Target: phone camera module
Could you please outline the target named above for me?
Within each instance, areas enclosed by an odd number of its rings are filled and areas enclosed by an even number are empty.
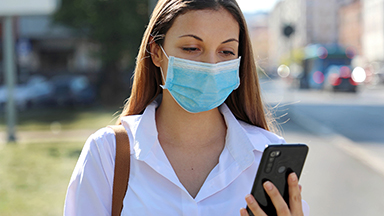
[[[270,154],[271,157],[278,157],[280,155],[280,151],[272,151]]]
[[[270,173],[272,170],[273,165],[273,161],[271,161],[268,163],[267,164],[265,168],[265,172],[267,173]]]
[[[275,159],[277,157],[280,155],[280,151],[272,151],[269,156],[270,156],[266,165],[265,170],[266,173],[270,173],[272,170]]]

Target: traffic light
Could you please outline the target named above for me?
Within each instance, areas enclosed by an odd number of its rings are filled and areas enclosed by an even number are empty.
[[[289,25],[285,25],[283,28],[283,35],[288,38],[292,35],[295,31],[294,27],[292,25],[288,24]]]

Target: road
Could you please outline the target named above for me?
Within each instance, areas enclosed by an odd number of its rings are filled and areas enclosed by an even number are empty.
[[[303,198],[310,204],[312,216],[336,215],[361,216],[359,215],[382,216],[384,211],[384,88],[368,89],[362,88],[358,94],[338,93],[305,90],[301,91],[291,88],[287,83],[280,80],[264,81],[262,85],[266,101],[275,106],[275,115],[280,117],[279,122],[288,122],[281,125],[283,135],[288,143],[300,142],[309,144],[310,150],[300,182],[303,186]]]

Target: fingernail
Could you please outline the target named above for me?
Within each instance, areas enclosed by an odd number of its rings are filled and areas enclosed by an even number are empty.
[[[271,182],[267,181],[264,183],[264,188],[269,191],[271,191],[273,188],[273,186]]]
[[[248,204],[249,203],[250,204],[254,202],[254,197],[253,199],[252,195],[247,195],[245,198]]]
[[[246,214],[246,212],[245,214],[246,210],[247,209],[241,208],[240,211],[241,216],[247,215]]]
[[[291,173],[290,176],[290,180],[293,182],[297,181],[297,175],[295,173]]]

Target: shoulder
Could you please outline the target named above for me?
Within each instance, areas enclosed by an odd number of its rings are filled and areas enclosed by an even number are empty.
[[[260,140],[265,140],[263,141],[267,143],[265,144],[272,144],[272,143],[276,144],[280,144],[285,143],[285,142],[284,138],[270,131],[268,131],[264,129],[254,125],[249,124],[240,120],[239,119],[239,123],[246,133],[250,139],[251,141]]]
[[[268,144],[277,143],[275,144],[285,143],[284,139],[281,137],[271,132],[261,128],[254,125],[249,124],[243,121],[236,118],[226,104],[224,103],[220,108],[220,112],[223,114],[228,126],[233,127],[236,131],[240,126],[243,132],[244,131],[256,149],[261,149],[260,148],[262,144]],[[257,143],[259,147],[259,148],[255,146],[255,143]],[[238,133],[239,131],[235,132]]]
[[[101,213],[109,211],[109,206],[112,201],[111,197],[113,184],[114,172],[115,146],[115,136],[112,129],[105,127],[90,135],[85,144],[75,167],[68,187],[64,210],[64,215],[100,215]]]
[[[115,157],[115,151],[116,147],[115,138],[115,134],[114,132],[111,128],[105,127],[96,131],[96,132],[89,136],[83,148],[82,153],[84,156],[102,160],[106,158],[111,159]]]
[[[96,131],[96,132],[89,136],[87,142],[91,142],[94,145],[96,145],[100,147],[103,145],[105,145],[109,144],[109,145],[113,144],[113,143],[115,139],[115,135],[114,131],[110,128],[109,127],[105,127]]]
[[[90,136],[89,139],[91,139],[95,141],[106,141],[112,138],[114,139],[114,132],[111,128],[107,127],[106,127],[99,129]]]

